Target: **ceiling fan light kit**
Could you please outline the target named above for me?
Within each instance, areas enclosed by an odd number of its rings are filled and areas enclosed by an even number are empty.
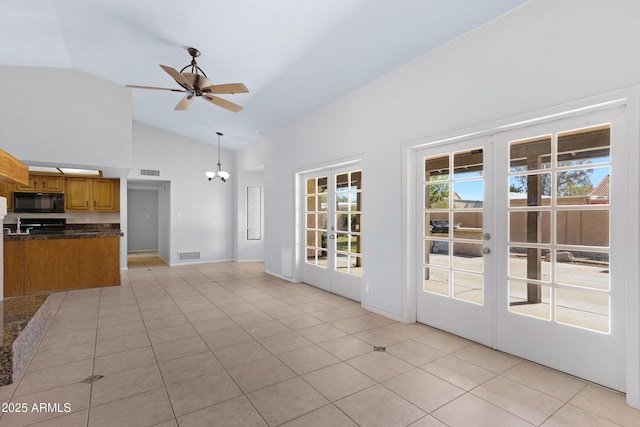
[[[215,172],[209,171],[205,172],[205,176],[211,181],[218,177],[225,183],[230,176],[229,172],[224,171],[221,169],[220,152],[220,137],[224,135],[220,132],[215,132],[218,136],[218,158],[217,169]]]
[[[188,110],[194,97],[199,97],[213,104],[233,112],[240,112],[244,107],[214,95],[215,94],[225,94],[248,93],[249,91],[243,83],[234,83],[215,85],[210,81],[204,72],[197,64],[196,57],[200,56],[199,50],[189,46],[188,51],[192,58],[190,63],[184,67],[179,71],[171,67],[159,64],[161,68],[174,79],[182,89],[165,88],[148,86],[127,85],[127,87],[142,89],[162,90],[186,93],[185,97],[176,104],[175,110]]]

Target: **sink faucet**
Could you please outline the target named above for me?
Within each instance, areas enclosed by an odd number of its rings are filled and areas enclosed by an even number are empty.
[[[21,222],[20,217],[17,217],[17,227],[16,225],[17,229],[17,233],[20,233],[21,229]]]

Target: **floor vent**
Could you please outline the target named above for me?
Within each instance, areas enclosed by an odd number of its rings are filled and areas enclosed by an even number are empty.
[[[143,169],[139,169],[139,175],[142,176],[156,176],[156,177],[160,176],[160,172],[159,170]]]
[[[195,260],[199,260],[200,258],[200,252],[179,252],[178,255],[178,261]]]

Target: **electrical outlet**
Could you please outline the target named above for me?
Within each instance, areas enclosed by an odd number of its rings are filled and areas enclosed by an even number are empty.
[[[365,283],[365,292],[370,292],[371,288],[371,284],[370,280],[366,280]]]

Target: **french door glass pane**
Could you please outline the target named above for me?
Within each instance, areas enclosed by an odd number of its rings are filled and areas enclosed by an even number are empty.
[[[483,302],[483,292],[484,288],[483,283],[483,276],[479,274],[471,274],[454,271],[453,274],[453,282],[454,298],[481,305]]]
[[[436,268],[426,267],[424,274],[424,291],[438,294],[446,296],[449,296],[449,270],[447,269]]]
[[[546,320],[551,320],[551,306],[550,302],[551,288],[548,286],[529,284],[525,282],[509,280],[509,311]],[[537,298],[539,294],[539,303]],[[530,302],[530,296],[533,296]]]
[[[510,172],[513,173],[546,169],[550,167],[551,151],[552,139],[549,135],[520,141],[512,141],[510,145]]]

